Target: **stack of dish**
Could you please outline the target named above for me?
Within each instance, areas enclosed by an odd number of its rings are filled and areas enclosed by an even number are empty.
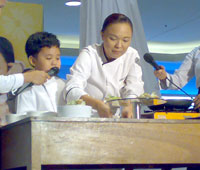
[[[5,116],[6,122],[6,124],[9,124],[23,119],[27,117],[27,115],[25,114],[8,114]]]
[[[56,117],[57,115],[57,113],[56,112],[42,111],[28,111],[28,112],[21,114],[17,113],[19,114],[7,114],[5,118],[6,119],[6,123],[8,124],[13,123],[17,121],[21,120],[25,118],[34,116],[37,117]]]
[[[57,113],[56,112],[42,111],[29,111],[26,113],[27,117],[35,116],[38,117],[56,117],[57,115]]]
[[[62,106],[58,106],[57,108],[58,112],[58,116],[61,117],[91,117],[92,113],[92,109],[91,106],[83,105],[64,105]]]

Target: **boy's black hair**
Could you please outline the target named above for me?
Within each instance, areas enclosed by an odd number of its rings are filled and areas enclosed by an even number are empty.
[[[7,63],[13,62],[11,63],[14,63],[15,62],[14,53],[13,47],[10,41],[4,37],[1,37],[0,35],[0,52],[4,58]]]
[[[43,32],[37,32],[33,34],[28,38],[28,40],[26,42],[25,49],[28,59],[30,56],[37,57],[38,53],[40,52],[43,47],[47,47],[52,48],[50,47],[55,46],[59,48],[60,48],[60,43],[56,36],[57,35],[51,34],[53,33]]]

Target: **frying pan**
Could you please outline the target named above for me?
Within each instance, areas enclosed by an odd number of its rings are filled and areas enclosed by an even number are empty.
[[[159,105],[154,105],[148,106],[151,110],[155,111],[162,110],[166,111],[179,110],[187,110],[191,105],[193,101],[194,100],[188,99],[168,99],[167,98],[166,103]]]

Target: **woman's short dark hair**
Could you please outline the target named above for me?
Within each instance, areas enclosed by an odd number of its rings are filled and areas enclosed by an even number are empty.
[[[7,63],[12,63],[10,62],[14,63],[15,62],[14,53],[13,47],[10,41],[4,37],[1,37],[0,35],[0,52],[4,58]]]
[[[133,32],[133,26],[131,21],[126,15],[118,13],[114,13],[110,15],[104,20],[104,21],[101,31],[104,32],[109,25],[116,23],[128,23],[130,26]]]
[[[30,56],[37,57],[38,53],[40,52],[43,47],[47,47],[52,48],[50,47],[55,46],[59,48],[60,48],[60,43],[56,36],[57,35],[51,34],[53,33],[43,32],[37,32],[33,34],[28,38],[28,40],[26,42],[25,49],[28,59]]]

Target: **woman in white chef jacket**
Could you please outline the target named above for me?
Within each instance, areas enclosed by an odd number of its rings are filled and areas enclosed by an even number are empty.
[[[140,95],[144,92],[142,77],[142,70],[140,64],[140,58],[137,51],[134,48],[130,47],[133,31],[132,23],[128,17],[122,14],[117,13],[113,13],[106,18],[101,31],[101,35],[103,42],[102,44],[94,44],[87,47],[82,50],[79,55],[73,66],[71,67],[69,75],[67,75],[66,96],[66,101],[69,102],[73,100],[82,99],[90,106],[97,111],[99,117],[112,117],[112,113],[110,107],[103,101],[109,96],[113,96],[125,98],[129,98],[136,97]],[[132,118],[132,113],[131,104],[124,108],[122,112],[122,117]]]

